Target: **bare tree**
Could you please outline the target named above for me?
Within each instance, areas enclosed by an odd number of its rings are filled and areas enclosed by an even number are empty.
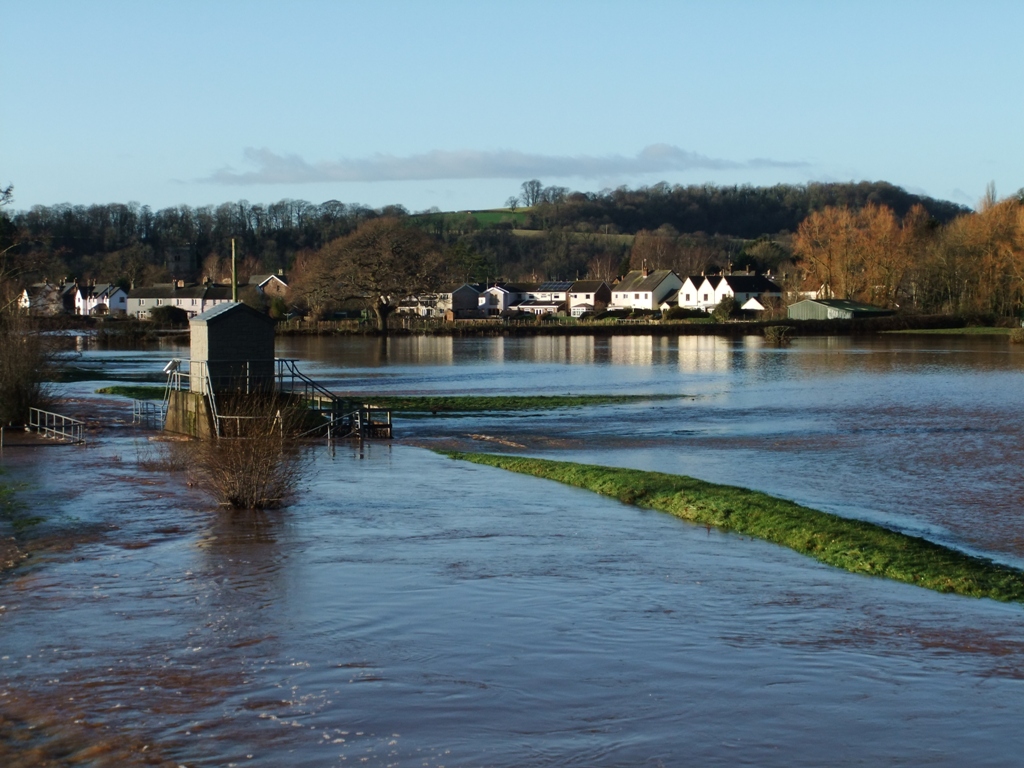
[[[521,187],[523,191],[522,196],[523,203],[527,207],[532,207],[541,201],[544,187],[539,180],[534,179],[522,183]]]
[[[513,214],[517,210],[520,200],[518,196],[510,196],[506,201],[506,206]]]
[[[304,251],[297,254],[291,271],[288,296],[291,303],[301,305],[313,319],[322,319],[337,301],[337,289],[333,272],[323,251]]]

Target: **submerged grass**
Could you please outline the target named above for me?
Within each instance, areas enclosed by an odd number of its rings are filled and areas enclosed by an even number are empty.
[[[885,334],[914,335],[940,335],[944,336],[953,335],[963,336],[1010,335],[1013,329],[1004,327],[978,326],[966,326],[968,327],[948,328],[910,329],[881,331]]]
[[[565,395],[539,396],[375,396],[367,398],[367,402],[396,412],[409,413],[461,413],[494,411],[503,412],[553,409],[558,408],[627,403],[663,399],[677,399],[680,395]]]
[[[653,472],[497,454],[446,452],[450,457],[553,480],[615,498],[624,503],[666,512],[691,522],[713,526],[780,544],[830,565],[861,574],[880,576],[942,592],[1007,601],[1024,602],[1024,571],[976,557],[868,522],[840,517],[747,489],[704,482],[690,477]]]
[[[131,385],[114,385],[95,390],[96,394],[106,394],[117,395],[140,400],[153,399],[158,400],[162,400],[165,394],[165,387],[161,386]]]

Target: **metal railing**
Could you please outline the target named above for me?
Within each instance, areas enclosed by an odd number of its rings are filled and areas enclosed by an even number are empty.
[[[190,391],[205,395],[208,401],[217,437],[232,432],[239,433],[241,428],[240,420],[247,418],[224,413],[218,407],[218,396],[272,392],[291,396],[305,407],[319,414],[326,422],[304,434],[325,431],[329,439],[344,437],[392,437],[391,411],[341,398],[299,370],[294,359],[275,358],[272,373],[268,375],[266,365],[260,365],[256,371],[248,361],[218,361],[217,369],[229,371],[223,376],[212,375],[207,361],[172,361],[165,390],[164,413],[172,391]]]
[[[85,444],[85,425],[83,421],[66,416],[32,407],[29,413],[29,428],[47,438],[68,441],[75,444]]]
[[[134,399],[133,404],[132,423],[153,428],[163,427],[165,422],[167,406],[166,400],[158,403],[151,400],[142,400]]]

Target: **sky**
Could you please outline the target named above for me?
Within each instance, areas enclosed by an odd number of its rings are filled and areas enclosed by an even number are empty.
[[[155,208],[295,199],[456,210],[502,207],[528,178],[581,191],[657,184],[797,184],[815,181],[888,181],[910,191],[975,206],[993,181],[1001,198],[1024,186],[1024,2],[706,0],[702,2],[570,2],[387,2],[218,0],[128,1],[0,0],[0,186],[14,184],[15,210],[37,205],[136,202]]]

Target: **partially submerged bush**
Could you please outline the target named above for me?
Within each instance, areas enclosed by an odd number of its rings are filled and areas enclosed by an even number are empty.
[[[768,326],[764,328],[764,336],[767,344],[775,346],[786,346],[792,341],[792,327],[779,325],[777,326]]]
[[[1009,335],[1009,339],[1010,343],[1019,344],[1024,344],[1024,328],[1014,328]]]
[[[225,432],[230,436],[186,443],[188,457],[176,456],[176,462],[187,471],[191,482],[214,498],[218,503],[237,509],[266,509],[285,505],[296,489],[303,473],[305,461],[297,436],[300,422],[296,411],[274,397],[250,397],[233,404],[229,411],[232,417],[225,420]]]

